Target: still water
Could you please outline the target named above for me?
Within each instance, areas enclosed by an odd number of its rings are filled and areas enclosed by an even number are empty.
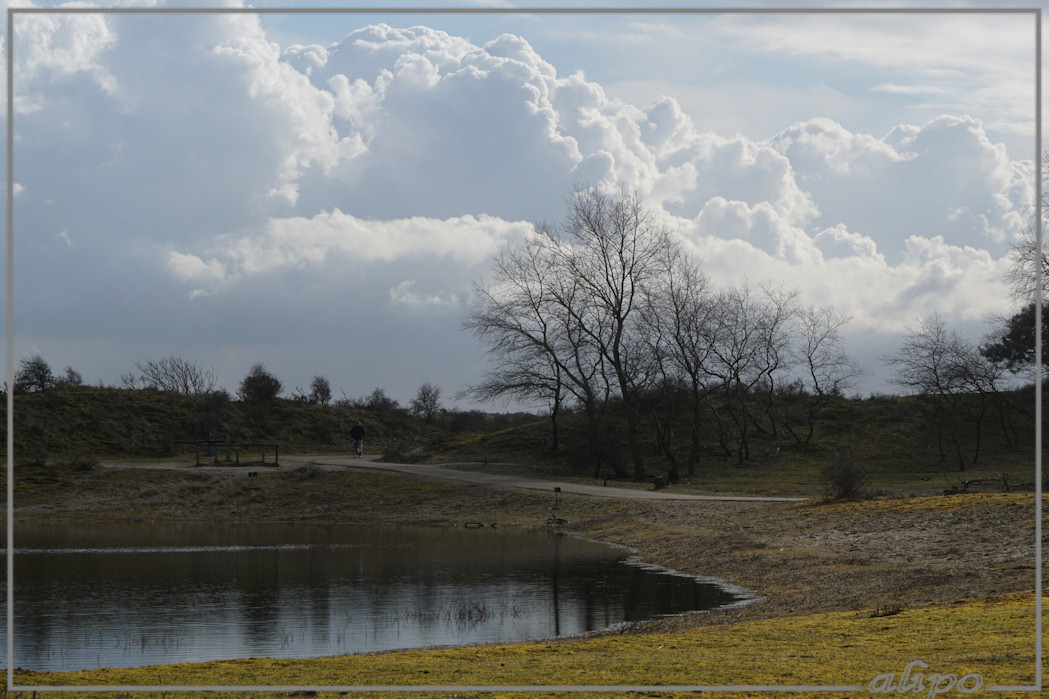
[[[295,658],[429,646],[517,641],[577,634],[629,621],[738,603],[741,598],[711,583],[631,564],[626,550],[555,533],[504,529],[290,525],[20,525],[16,528],[14,666],[33,670],[71,670],[259,656]]]

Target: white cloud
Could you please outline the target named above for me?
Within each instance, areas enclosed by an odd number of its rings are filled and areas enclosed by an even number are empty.
[[[177,251],[169,251],[168,256],[168,269],[184,282],[197,287],[194,291],[199,293],[204,288],[215,287],[226,279],[226,270],[222,263],[213,258],[206,261],[194,255],[184,254]]]
[[[906,253],[901,263],[892,264],[876,250],[873,240],[839,227],[822,231],[812,240],[797,228],[777,228],[735,203],[736,235],[722,237],[704,232],[704,219],[698,219],[696,228],[685,230],[686,238],[703,259],[710,276],[719,283],[731,284],[743,276],[756,283],[783,283],[802,292],[804,299],[823,304],[829,303],[851,316],[854,329],[891,333],[901,332],[908,321],[935,311],[954,321],[974,322],[1003,311],[1008,297],[1003,280],[1008,264],[1004,258],[994,258],[985,250],[948,244],[940,235],[930,238],[912,236],[905,241]],[[856,253],[833,256],[822,255],[817,245],[827,248],[829,240]]]
[[[21,276],[19,292],[34,311],[32,322],[43,325],[126,304],[126,316],[153,330],[142,309],[197,324],[201,317],[269,318],[275,326],[321,332],[323,316],[347,316],[346,297],[367,306],[370,329],[426,311],[435,332],[459,333],[456,315],[493,254],[532,231],[532,222],[558,220],[574,184],[602,184],[637,189],[701,254],[714,278],[781,282],[853,315],[856,327],[891,333],[934,306],[949,318],[972,319],[1004,309],[1003,258],[1010,236],[1023,227],[1032,196],[1030,164],[1012,160],[979,118],[953,112],[873,134],[829,118],[809,118],[784,122],[769,140],[711,131],[697,114],[703,101],[685,107],[668,82],[636,105],[577,72],[565,74],[522,37],[502,33],[483,45],[433,28],[377,26],[354,29],[337,45],[276,46],[253,15],[233,17],[107,18],[77,35],[61,24],[30,26],[20,37],[26,62],[17,75],[24,113],[19,125],[19,220],[38,230],[74,233],[28,240],[18,259],[35,273]],[[927,96],[950,90],[960,76],[931,58],[913,81],[889,71],[847,98],[861,105],[866,94]],[[834,23],[812,28],[828,41],[815,54],[790,36],[776,39],[783,53],[883,66],[863,47],[843,59],[848,44],[830,35]],[[673,26],[626,26],[635,42],[674,38]],[[94,282],[54,303],[55,290],[90,269]],[[234,345],[268,341],[265,323],[235,334]],[[74,252],[78,264],[49,268],[56,248]],[[888,29],[847,27],[853,41]],[[703,88],[719,99],[734,92],[723,84]],[[735,37],[732,22],[718,28]]]
[[[420,295],[414,291],[416,280],[406,280],[389,289],[390,303],[412,307],[429,307],[442,306],[456,308],[460,306],[461,302],[457,295],[443,296],[436,294]]]
[[[186,282],[198,286],[198,290],[214,291],[225,285],[253,276],[303,269],[321,270],[350,265],[361,274],[371,264],[402,263],[406,260],[422,260],[442,265],[449,264],[476,268],[505,245],[532,230],[531,224],[508,222],[488,216],[463,216],[445,220],[418,217],[392,220],[364,220],[337,210],[322,212],[309,219],[300,217],[270,220],[261,236],[225,236],[199,255],[177,252],[169,253],[169,270]]]
[[[942,116],[922,125],[900,125],[882,138],[850,133],[835,122],[819,118],[788,128],[771,140],[771,145],[788,159],[802,187],[814,197],[821,209],[820,221],[827,225],[843,223],[885,243],[882,247],[895,253],[902,252],[902,242],[908,235],[942,235],[956,243],[986,246],[996,244],[999,251],[1025,223],[1026,212],[1033,201],[1033,181],[1029,163],[1012,161],[1002,146],[990,142],[979,120],[968,117]]]
[[[17,16],[14,27],[15,83],[14,97],[16,111],[21,114],[30,114],[45,107],[43,86],[71,85],[75,76],[84,75],[98,88],[108,94],[114,94],[118,88],[116,79],[106,66],[106,53],[118,40],[104,15],[88,14],[30,14]]]

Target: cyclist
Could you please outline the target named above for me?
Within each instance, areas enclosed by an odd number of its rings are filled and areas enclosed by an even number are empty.
[[[350,433],[354,443],[353,452],[355,456],[359,457],[363,455],[363,439],[365,435],[365,431],[360,421],[358,421],[351,429]]]

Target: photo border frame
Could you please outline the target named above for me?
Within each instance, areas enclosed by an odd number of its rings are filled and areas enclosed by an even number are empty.
[[[366,692],[483,691],[546,692],[598,691],[635,692],[851,692],[869,689],[858,685],[777,686],[773,685],[526,685],[522,686],[472,685],[259,686],[227,685],[210,686],[148,685],[18,685],[14,684],[14,485],[14,284],[14,32],[13,27],[16,16],[40,14],[251,14],[255,15],[312,14],[396,15],[401,14],[623,14],[648,15],[687,14],[691,15],[760,14],[899,14],[1031,14],[1035,21],[1035,209],[1035,238],[1037,249],[1042,249],[1042,217],[1040,213],[1042,193],[1041,34],[1041,9],[1016,7],[980,8],[879,7],[871,8],[756,7],[750,8],[627,7],[542,7],[530,8],[464,7],[246,8],[201,8],[8,7],[6,34],[6,119],[7,209],[6,213],[7,255],[6,378],[9,389],[6,396],[7,540],[7,616],[6,625],[7,691],[79,691],[83,692],[122,691],[176,692],[183,691],[270,692]],[[988,686],[985,691],[1040,691],[1042,687],[1042,367],[1042,266],[1036,271],[1035,320],[1035,684],[1017,686]]]

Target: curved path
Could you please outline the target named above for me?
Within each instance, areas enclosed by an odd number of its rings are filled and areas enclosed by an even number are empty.
[[[281,462],[300,465],[310,463],[324,467],[345,467],[396,472],[425,477],[493,486],[529,489],[553,492],[555,488],[560,488],[560,492],[592,496],[647,500],[686,500],[764,502],[797,502],[809,499],[800,497],[699,495],[678,493],[669,490],[647,490],[528,478],[473,471],[464,471],[428,464],[406,464],[378,462],[375,456],[354,457],[347,455],[325,455],[321,456],[284,456]]]

